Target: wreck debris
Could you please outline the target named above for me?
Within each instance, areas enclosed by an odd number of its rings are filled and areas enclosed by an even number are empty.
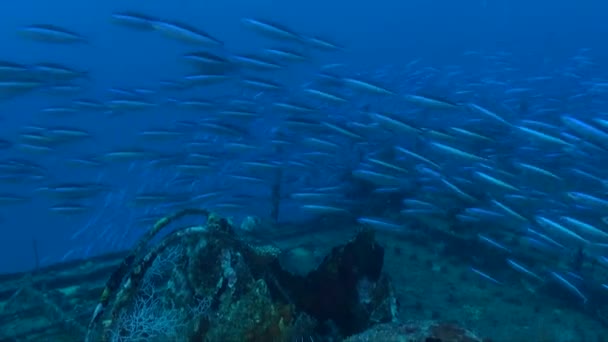
[[[256,244],[235,232],[230,221],[205,210],[188,209],[159,220],[130,252],[40,270],[0,292],[0,317],[11,330],[0,335],[0,339],[27,341],[47,340],[62,341],[88,340],[94,342],[177,341],[229,341],[349,341],[353,342],[366,340],[399,341],[408,338],[413,341],[476,342],[481,341],[474,335],[454,324],[431,322],[403,322],[399,320],[399,307],[390,278],[383,271],[385,249],[376,241],[374,231],[366,229],[358,232],[350,241],[335,247],[307,273],[293,273],[280,262],[286,252],[274,246]],[[28,328],[23,326],[37,321],[33,313],[42,309],[50,319]],[[201,221],[180,228],[178,220],[183,216],[201,217]],[[166,230],[163,238],[156,235]]]
[[[379,322],[390,322],[396,319],[397,305],[389,278],[382,273],[384,250],[374,239],[374,234],[371,230],[362,231],[351,241],[332,250],[319,267],[305,276],[294,275],[281,268],[279,260],[280,251],[274,247],[253,245],[237,236],[228,221],[204,210],[187,210],[160,220],[125,259],[110,278],[90,322],[87,335],[87,341],[175,341],[289,341],[329,336],[341,338],[362,331]],[[207,216],[201,225],[175,229],[154,246],[147,246],[153,236],[176,219],[191,214]]]

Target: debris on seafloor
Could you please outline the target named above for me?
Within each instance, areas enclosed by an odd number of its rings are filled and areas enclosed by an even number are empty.
[[[488,339],[481,339],[471,332],[457,325],[450,323],[444,323],[429,321],[422,321],[420,322],[413,322],[393,323],[379,324],[364,332],[350,337],[344,340],[344,342],[364,342],[371,341],[394,342],[492,342]]]
[[[276,247],[255,245],[238,236],[228,221],[203,210],[186,210],[159,221],[126,258],[110,278],[92,317],[87,334],[87,341],[254,341],[335,341],[363,331],[375,324],[396,321],[397,305],[389,278],[382,273],[384,249],[375,241],[373,231],[361,231],[352,241],[333,249],[317,269],[304,276],[294,274],[282,268],[279,258],[281,251]],[[176,229],[152,247],[146,244],[162,229],[184,215],[201,214],[208,217],[204,225]]]
[[[394,321],[397,317],[397,303],[389,277],[382,273],[384,258],[384,250],[375,240],[373,230],[365,230],[357,234],[354,239],[344,245],[335,247],[317,268],[305,276],[295,276],[280,268],[276,268],[275,273],[283,288],[287,289],[296,306],[319,321],[316,331],[324,335],[334,330],[342,336],[348,336],[360,332],[377,323]]]
[[[280,261],[285,252],[273,246],[256,244],[236,233],[229,221],[205,210],[188,209],[161,219],[152,228],[124,258],[92,261],[67,269],[57,269],[47,277],[40,274],[9,297],[2,307],[15,309],[11,317],[31,317],[34,302],[19,311],[17,302],[29,303],[24,296],[61,285],[57,291],[65,294],[66,298],[43,306],[63,324],[33,326],[29,329],[6,321],[4,326],[12,328],[0,334],[9,340],[30,341],[49,340],[70,342],[84,339],[89,342],[133,342],[137,341],[164,342],[258,342],[349,341],[476,342],[472,335],[452,324],[423,323],[404,323],[399,321],[398,306],[390,279],[384,272],[384,248],[376,241],[373,230],[362,230],[351,240],[334,248],[307,274],[294,273]],[[194,215],[204,216],[200,225],[178,226],[181,218]],[[102,291],[95,275],[112,273]],[[86,271],[89,281],[79,285],[78,274]],[[69,306],[78,305],[78,314],[68,318]],[[61,284],[55,286],[50,279],[62,273]],[[157,234],[171,227],[171,231],[159,240]],[[57,298],[45,295],[42,302],[49,303]],[[101,292],[98,302],[87,299]]]

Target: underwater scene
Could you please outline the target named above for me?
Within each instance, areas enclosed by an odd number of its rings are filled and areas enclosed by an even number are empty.
[[[123,1],[25,0],[0,4],[0,242],[0,342],[338,342],[608,342],[608,20],[608,5],[597,1],[448,0],[312,1],[177,0]]]

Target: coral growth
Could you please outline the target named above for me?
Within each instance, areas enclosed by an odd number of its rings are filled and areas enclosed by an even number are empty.
[[[393,341],[395,336],[423,336],[434,340],[414,340],[410,341],[479,342],[475,336],[455,325],[430,323],[418,324],[396,324],[398,306],[390,279],[382,270],[384,263],[384,249],[376,242],[374,232],[370,230],[361,231],[350,241],[333,249],[316,269],[304,276],[293,274],[282,268],[279,258],[280,251],[273,247],[253,246],[237,237],[228,220],[209,214],[206,225],[177,229],[142,256],[132,253],[110,280],[102,298],[101,306],[109,309],[95,312],[89,332],[89,341],[111,340],[118,342],[147,341],[233,341],[246,342],[316,340],[337,340],[363,332],[359,337],[350,337],[350,341]],[[165,219],[155,226],[156,232],[171,219]],[[105,324],[99,326],[95,324],[98,319]]]
[[[206,225],[189,227],[177,230],[167,236],[143,255],[139,255],[143,248],[130,253],[109,280],[93,316],[87,336],[88,341],[166,341],[189,340],[224,341],[278,341],[291,339],[297,316],[294,307],[283,293],[276,293],[277,285],[270,291],[267,282],[274,280],[263,263],[275,260],[278,253],[257,252],[271,250],[251,247],[236,237],[228,221],[209,213]],[[152,232],[157,232],[182,213],[158,221]],[[154,234],[149,234],[145,238],[148,242]],[[200,210],[190,212],[200,214]]]

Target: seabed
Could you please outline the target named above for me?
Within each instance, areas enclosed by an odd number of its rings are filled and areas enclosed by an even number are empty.
[[[485,281],[469,270],[473,251],[483,248],[476,240],[459,236],[445,227],[445,222],[429,221],[417,228],[425,234],[400,233],[364,228],[344,218],[328,216],[312,222],[271,227],[259,234],[242,234],[226,219],[205,210],[187,209],[159,220],[132,250],[54,265],[29,272],[0,276],[0,341],[121,341],[236,341],[382,341],[435,342],[516,341],[608,341],[607,301],[597,293],[593,303],[583,304],[557,288],[514,277],[501,285]],[[200,225],[179,226],[179,220],[187,216],[200,217]],[[161,239],[153,239],[162,231],[170,231]]]

